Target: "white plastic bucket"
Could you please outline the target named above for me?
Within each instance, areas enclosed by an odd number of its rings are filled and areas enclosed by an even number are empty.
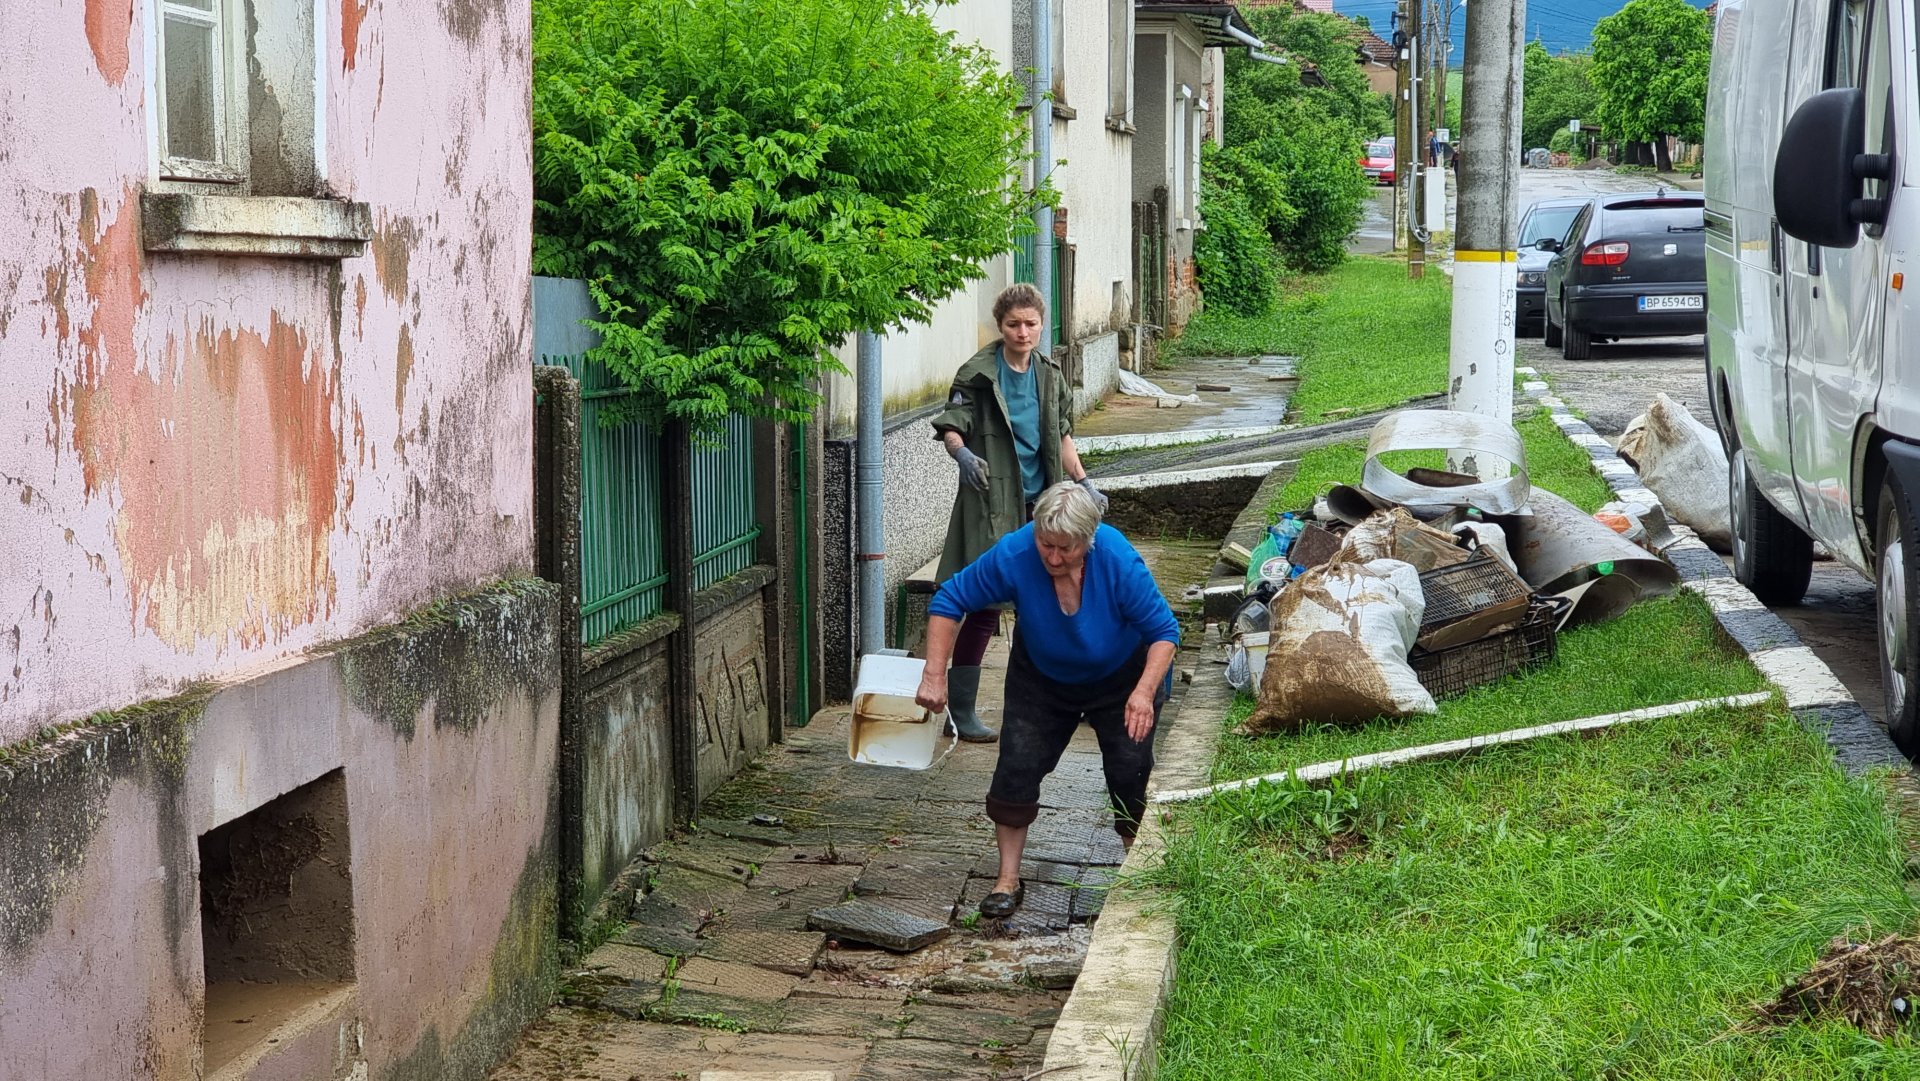
[[[857,763],[921,770],[933,764],[937,742],[946,726],[946,713],[931,714],[916,703],[915,696],[925,668],[923,659],[877,654],[862,657],[853,698],[848,748],[849,758]]]
[[[1268,657],[1270,632],[1246,632],[1241,637],[1241,643],[1247,654],[1251,681],[1250,688],[1254,694],[1258,694],[1262,683],[1264,668]]]

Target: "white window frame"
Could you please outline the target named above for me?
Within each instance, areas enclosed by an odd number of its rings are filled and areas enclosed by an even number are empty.
[[[1131,128],[1135,103],[1133,82],[1135,45],[1134,0],[1108,0],[1108,90],[1107,119],[1110,125],[1126,130]]]
[[[182,185],[182,190],[213,190],[238,194],[247,191],[249,148],[247,66],[241,34],[235,31],[244,23],[245,12],[239,0],[211,0],[209,10],[170,0],[152,0],[152,32],[146,37],[149,52],[150,126],[155,179]],[[167,153],[166,30],[169,18],[181,18],[214,29],[213,63],[215,160],[209,161],[173,156]]]

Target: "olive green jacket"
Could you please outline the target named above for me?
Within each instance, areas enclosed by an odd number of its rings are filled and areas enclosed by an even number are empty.
[[[955,374],[946,409],[931,421],[938,439],[948,431],[959,432],[967,448],[988,463],[988,492],[978,492],[961,483],[956,496],[938,570],[938,580],[943,582],[980,556],[1003,536],[1025,525],[1026,517],[1022,477],[1005,401],[998,382],[998,342],[994,341],[973,355]],[[1057,365],[1037,349],[1033,354],[1040,424],[1039,453],[1047,487],[1066,479],[1060,453],[1062,439],[1072,431],[1073,395]]]

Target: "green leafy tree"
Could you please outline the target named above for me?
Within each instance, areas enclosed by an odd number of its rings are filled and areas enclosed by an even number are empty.
[[[1609,138],[1625,142],[1654,142],[1659,156],[1659,168],[1669,168],[1663,136],[1673,135],[1694,143],[1701,139],[1704,125],[1704,106],[1711,48],[1711,31],[1707,14],[1682,0],[1631,0],[1619,11],[1597,22],[1593,36],[1591,82],[1598,94],[1599,118]]]
[[[829,351],[854,332],[928,320],[932,305],[983,274],[982,261],[1009,250],[1029,226],[1032,201],[1020,188],[1026,136],[1016,83],[985,50],[961,43],[930,18],[930,0],[535,0],[534,91],[535,271],[587,279],[601,311],[603,344],[592,354],[639,391],[643,416],[680,418],[708,431],[732,412],[803,420],[816,402],[815,378],[837,365]]]
[[[1568,132],[1568,122],[1577,119],[1599,122],[1599,100],[1591,80],[1592,58],[1578,53],[1550,54],[1543,44],[1536,41],[1527,44],[1524,57],[1522,137],[1524,148],[1546,147],[1557,149],[1555,138]]]
[[[1274,291],[1267,268],[1272,265],[1248,227],[1257,227],[1287,266],[1313,271],[1336,265],[1344,256],[1344,240],[1359,223],[1368,187],[1357,163],[1363,139],[1390,127],[1390,108],[1382,96],[1372,92],[1354,59],[1360,28],[1338,17],[1279,8],[1259,8],[1246,12],[1253,31],[1292,62],[1279,65],[1256,61],[1238,50],[1227,53],[1224,146],[1203,160],[1202,212],[1211,233],[1217,216],[1231,223],[1215,238],[1202,234],[1198,258],[1201,284],[1209,302],[1254,315],[1269,309]],[[1315,85],[1308,85],[1301,75],[1308,65],[1320,74]],[[1251,275],[1251,284],[1223,279],[1236,274]]]

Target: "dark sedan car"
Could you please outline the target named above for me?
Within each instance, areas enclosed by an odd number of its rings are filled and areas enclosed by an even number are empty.
[[[1556,249],[1578,211],[1589,203],[1588,198],[1540,200],[1529,206],[1522,216],[1519,227],[1516,296],[1516,336],[1533,336],[1542,333],[1544,326],[1545,275],[1553,252],[1540,246],[1542,240],[1551,240]]]
[[[1660,191],[1595,198],[1577,213],[1562,242],[1556,245],[1545,274],[1546,309],[1545,344],[1561,346],[1566,359],[1586,359],[1595,340],[1705,333],[1704,200],[1698,193]]]

